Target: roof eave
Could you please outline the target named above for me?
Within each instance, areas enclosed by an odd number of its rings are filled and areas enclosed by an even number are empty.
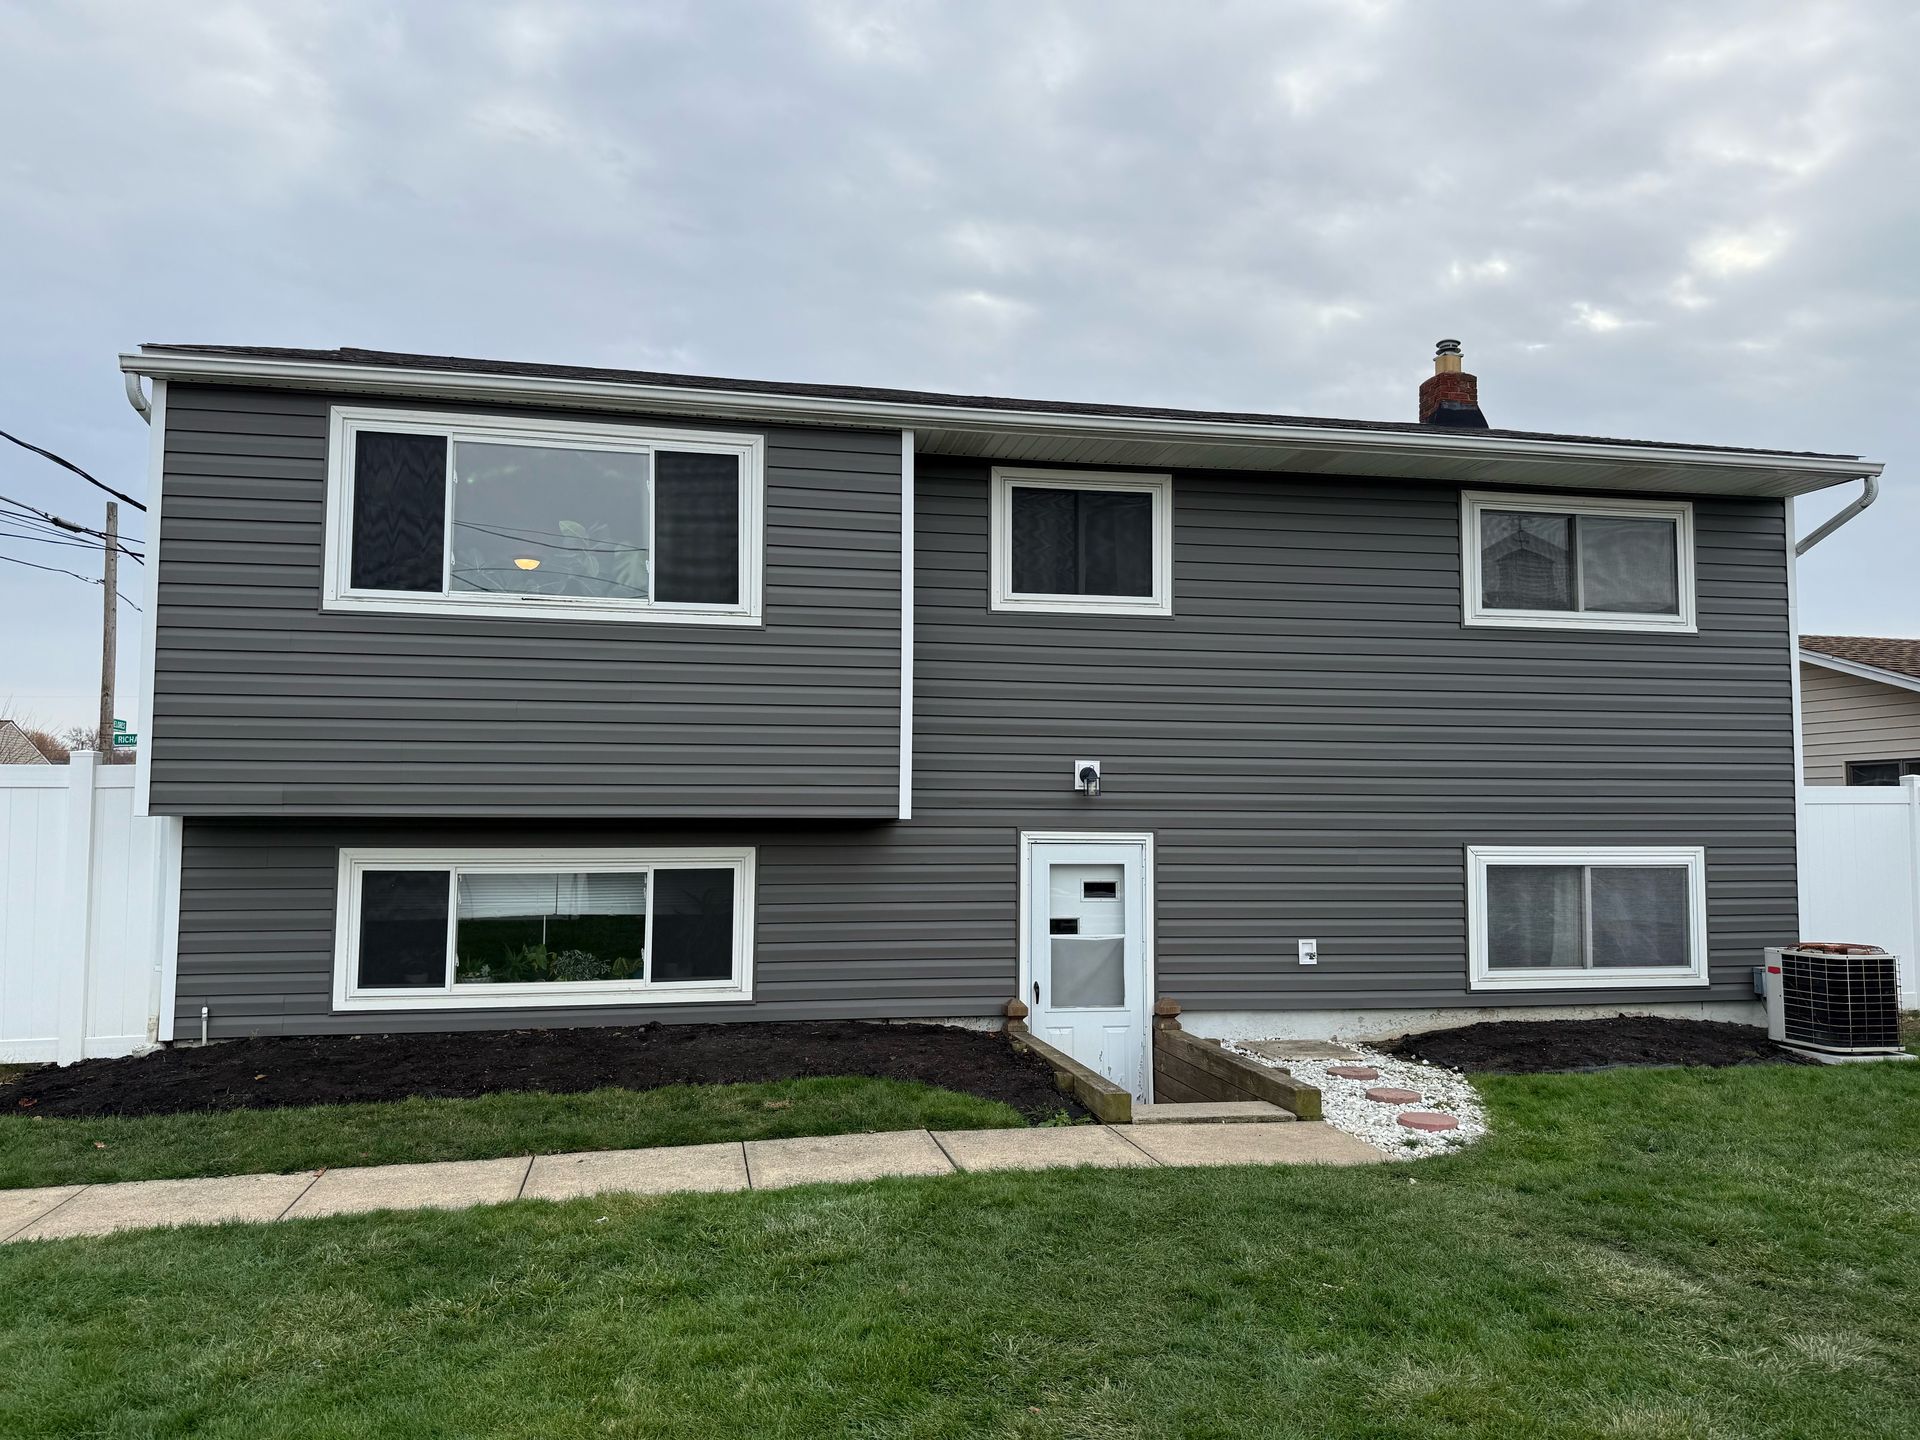
[[[253,385],[409,398],[518,403],[770,423],[917,430],[925,433],[930,449],[1007,458],[1050,458],[1022,452],[1027,443],[1055,448],[1108,447],[1103,462],[1401,477],[1462,483],[1786,497],[1881,473],[1881,463],[1856,459],[1487,436],[1468,431],[1386,431],[1325,426],[1003,409],[592,380],[176,352],[126,352],[119,357],[121,370],[155,379]]]
[[[1802,647],[1799,651],[1799,657],[1803,662],[1865,680],[1920,693],[1920,678],[1857,661],[1850,660]]]

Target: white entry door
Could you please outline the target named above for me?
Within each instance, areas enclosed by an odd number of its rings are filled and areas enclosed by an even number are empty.
[[[1022,954],[1032,1033],[1142,1098],[1148,1098],[1148,1015],[1150,1008],[1150,837],[1057,837],[1023,836],[1025,907]]]

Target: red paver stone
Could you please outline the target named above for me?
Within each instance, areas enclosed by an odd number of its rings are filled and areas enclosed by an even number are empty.
[[[1371,1080],[1379,1078],[1379,1072],[1376,1067],[1356,1065],[1329,1067],[1327,1073],[1332,1076],[1352,1080]]]
[[[1422,1096],[1417,1092],[1405,1089],[1389,1087],[1373,1087],[1365,1091],[1367,1098],[1377,1102],[1391,1104],[1402,1104],[1418,1102]]]
[[[1435,1112],[1407,1111],[1395,1117],[1398,1124],[1424,1132],[1441,1132],[1457,1128],[1459,1122],[1456,1117]]]

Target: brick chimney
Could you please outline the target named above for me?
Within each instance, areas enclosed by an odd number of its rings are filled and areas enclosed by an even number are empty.
[[[1462,371],[1461,345],[1457,339],[1441,339],[1437,344],[1433,375],[1422,383],[1419,389],[1419,423],[1446,427],[1486,429],[1488,424],[1478,405],[1476,376]]]

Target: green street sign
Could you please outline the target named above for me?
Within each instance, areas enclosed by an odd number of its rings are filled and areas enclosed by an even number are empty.
[[[112,734],[112,743],[115,748],[132,747],[136,746],[138,738],[136,734],[124,732]]]
[[[115,733],[125,732],[127,729],[127,724],[124,720],[116,719],[112,723],[112,728]]]

